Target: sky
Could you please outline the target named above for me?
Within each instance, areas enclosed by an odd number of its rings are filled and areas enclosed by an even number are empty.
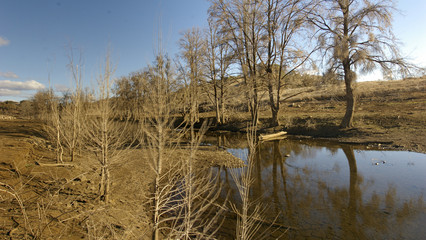
[[[159,46],[172,57],[179,53],[178,42],[182,32],[193,27],[207,27],[207,10],[210,3],[206,0],[41,0],[0,0],[0,101],[10,100],[18,101],[30,98],[36,91],[50,86],[61,92],[72,87],[71,74],[67,66],[70,62],[68,57],[72,48],[74,56],[81,54],[84,68],[83,81],[85,86],[89,87],[95,84],[100,65],[105,58],[109,45],[112,56],[112,61],[116,68],[115,76],[120,77],[143,68],[153,61]],[[394,33],[403,44],[401,49],[413,62],[426,67],[426,29],[423,25],[426,21],[426,0],[401,0],[396,4],[401,13],[394,16]],[[382,77],[376,75],[360,77],[359,80],[375,80]],[[161,32],[161,44],[157,43]]]

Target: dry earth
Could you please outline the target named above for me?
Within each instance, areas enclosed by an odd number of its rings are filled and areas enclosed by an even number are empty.
[[[42,123],[26,120],[0,120],[0,239],[107,239],[120,236],[120,239],[150,239],[148,208],[148,196],[150,184],[154,178],[146,150],[134,150],[125,158],[118,160],[112,167],[112,193],[110,202],[106,204],[101,203],[97,196],[97,192],[99,181],[99,171],[95,160],[80,154],[75,162],[67,162],[63,165],[57,165],[55,161],[55,153],[48,142],[43,138]],[[204,166],[241,166],[241,161],[225,151],[209,147],[200,147],[196,154],[197,164]],[[184,149],[174,151],[172,161],[180,161],[188,157],[189,151]]]

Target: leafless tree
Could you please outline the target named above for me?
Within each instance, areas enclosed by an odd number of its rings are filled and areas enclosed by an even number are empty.
[[[172,205],[176,200],[179,191],[174,188],[177,175],[175,171],[176,166],[167,166],[166,163],[172,162],[167,160],[171,159],[173,152],[180,137],[174,129],[174,121],[172,114],[173,104],[175,104],[174,97],[171,91],[172,82],[175,80],[173,74],[170,60],[165,56],[159,53],[153,65],[148,67],[146,77],[146,91],[150,94],[147,94],[143,108],[143,119],[139,120],[145,124],[141,127],[145,136],[152,170],[154,171],[155,176],[152,193],[152,239],[159,239],[160,230],[163,228],[163,223],[168,221],[167,214],[173,212],[176,207]]]
[[[259,53],[260,43],[262,36],[262,27],[265,19],[262,13],[263,9],[261,7],[263,1],[251,0],[212,0],[212,5],[209,10],[211,15],[222,28],[221,30],[229,33],[231,37],[229,43],[235,53],[239,63],[244,81],[247,88],[246,93],[246,97],[248,101],[248,108],[251,114],[251,119],[257,126],[259,109],[259,96],[260,88],[258,63],[259,65]]]
[[[185,107],[189,104],[189,108],[185,111],[189,113],[189,121],[194,122],[192,121],[199,122],[199,103],[201,95],[201,89],[200,85],[204,82],[203,77],[204,70],[203,61],[205,53],[205,43],[200,29],[196,28],[193,28],[184,32],[182,37],[179,42],[181,52],[179,66],[179,70],[181,74],[181,78],[183,79],[185,88]]]
[[[132,144],[132,139],[129,139],[129,121],[119,121],[116,108],[111,98],[111,91],[113,82],[112,78],[114,71],[110,61],[109,52],[105,59],[105,64],[97,79],[97,98],[95,102],[91,103],[90,110],[91,114],[88,118],[84,127],[85,131],[85,145],[88,151],[94,153],[100,165],[100,176],[99,193],[101,201],[108,202],[110,197],[111,175],[111,169],[114,163],[123,158],[125,154],[129,154],[129,149]]]
[[[309,44],[312,37],[305,20],[308,12],[312,10],[315,5],[313,1],[299,0],[269,0],[264,2],[262,7],[265,20],[263,26],[263,34],[259,56],[260,64],[262,71],[261,75],[268,92],[269,98],[269,104],[271,109],[272,117],[270,122],[271,126],[279,126],[278,116],[280,108],[281,94],[281,90],[284,84],[284,80],[289,80],[289,75],[308,61],[309,57],[316,49]]]
[[[382,69],[385,75],[389,75],[397,66],[400,74],[405,74],[411,65],[401,56],[396,39],[392,32],[392,16],[395,9],[393,0],[322,0],[318,9],[310,14],[309,19],[317,28],[318,32],[318,42],[323,51],[322,57],[328,60],[332,69],[342,73],[345,82],[346,90],[346,111],[340,126],[344,128],[352,127],[357,97],[355,86],[357,76],[356,72],[367,73],[373,71],[378,65]]]
[[[56,157],[57,163],[63,163],[63,154],[64,150],[63,143],[63,125],[61,122],[61,118],[60,105],[58,97],[56,97],[52,88],[48,88],[48,89],[40,91],[35,94],[32,99],[33,111],[33,115],[35,116],[44,123],[44,130],[46,134],[49,141],[51,141],[55,148],[56,153]]]
[[[210,239],[215,232],[216,223],[220,211],[211,212],[214,201],[218,196],[214,179],[210,173],[210,169],[201,169],[195,168],[196,152],[202,138],[202,134],[206,129],[206,125],[196,134],[194,127],[196,119],[192,117],[186,122],[179,126],[175,126],[173,111],[178,103],[177,96],[173,90],[176,78],[173,72],[170,59],[163,55],[158,55],[153,65],[148,67],[146,71],[145,89],[146,95],[144,101],[142,119],[143,138],[146,144],[152,169],[155,176],[151,198],[152,202],[152,239],[159,239],[161,229],[167,238],[175,239],[204,238]],[[181,141],[190,130],[190,136],[189,149],[182,149],[189,153],[183,158],[176,158],[176,152],[181,146]],[[191,110],[196,111],[193,105]],[[191,117],[194,113],[188,112]]]
[[[74,161],[77,150],[81,147],[81,143],[83,128],[82,130],[85,115],[84,110],[85,106],[84,105],[87,95],[84,94],[82,86],[83,67],[83,63],[81,51],[78,55],[78,61],[74,55],[74,51],[71,46],[68,57],[69,61],[68,67],[70,70],[75,89],[71,92],[68,98],[64,97],[62,105],[62,116],[61,121],[64,125],[64,141],[65,145],[69,152],[71,161]]]
[[[259,1],[241,0],[214,0],[210,12],[211,16],[216,19],[216,23],[222,27],[221,31],[228,32],[232,37],[231,45],[236,53],[241,66],[242,73],[245,83],[248,88],[247,97],[249,101],[249,108],[255,123],[257,122],[258,108],[261,90],[266,89],[269,97],[269,104],[272,113],[271,126],[279,126],[278,117],[280,106],[280,96],[284,79],[307,61],[316,48],[309,46],[309,38],[305,17],[314,7],[313,1],[299,0],[263,0]]]
[[[209,98],[214,105],[214,107],[216,114],[216,124],[219,125],[226,123],[226,118],[225,114],[226,110],[226,95],[230,81],[229,69],[233,60],[233,55],[227,42],[229,36],[220,31],[220,26],[216,25],[213,19],[209,18],[209,25],[206,36],[206,65],[207,79],[209,79],[209,85],[207,90]],[[210,92],[212,88],[213,92]]]
[[[59,99],[54,95],[53,90],[51,90],[51,94],[49,99],[50,113],[49,123],[47,124],[48,132],[50,136],[54,143],[56,154],[56,159],[57,163],[63,163],[63,157],[64,149],[62,141],[63,141],[63,125],[61,122],[61,117]]]

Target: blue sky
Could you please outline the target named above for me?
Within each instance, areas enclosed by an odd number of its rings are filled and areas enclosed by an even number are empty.
[[[177,43],[181,32],[194,26],[203,27],[207,25],[207,11],[209,4],[207,0],[163,0],[159,1],[125,0],[4,0],[0,2],[0,101],[9,100],[19,101],[28,98],[38,89],[49,86],[48,76],[50,72],[51,85],[59,90],[71,86],[71,76],[67,68],[70,43],[77,53],[81,50],[85,68],[83,80],[86,86],[90,86],[95,80],[99,67],[110,43],[113,61],[116,66],[115,76],[122,76],[142,68],[152,61],[157,48],[158,32],[162,31],[163,47],[170,56],[175,56],[179,51]],[[402,48],[404,53],[410,56],[417,64],[426,65],[426,31],[423,25],[426,21],[426,0],[400,0],[397,5],[403,14],[396,14],[394,20],[394,33],[404,44]]]

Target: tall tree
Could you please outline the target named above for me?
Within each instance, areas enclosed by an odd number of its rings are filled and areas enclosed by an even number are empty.
[[[248,88],[247,97],[249,101],[249,107],[253,119],[256,123],[261,90],[267,90],[269,103],[272,113],[270,125],[274,126],[279,125],[278,118],[280,107],[280,96],[284,81],[292,72],[304,64],[315,50],[309,43],[313,36],[307,31],[306,16],[316,5],[313,1],[305,0],[262,0],[258,1],[244,0],[214,0],[210,11],[211,15],[222,28],[222,32],[229,32],[231,36],[231,45],[240,63],[245,84]]]
[[[182,38],[180,39],[181,55],[181,60],[179,69],[184,80],[186,92],[186,101],[190,107],[189,108],[190,122],[199,122],[199,110],[198,112],[200,97],[201,95],[200,86],[203,80],[203,63],[205,52],[205,43],[202,35],[202,31],[197,28],[193,28],[184,32]]]
[[[220,31],[220,26],[216,25],[213,19],[209,18],[209,25],[206,36],[206,62],[207,78],[211,86],[208,87],[207,92],[210,99],[214,105],[216,116],[216,124],[220,125],[225,123],[226,119],[225,112],[225,106],[227,87],[229,84],[230,80],[228,71],[232,63],[232,56],[229,45],[227,44],[228,36],[227,34]]]
[[[170,159],[179,142],[180,134],[174,127],[174,120],[172,116],[173,107],[176,102],[175,95],[171,93],[175,78],[171,67],[171,63],[167,56],[161,53],[156,56],[156,61],[146,69],[145,80],[146,83],[145,90],[147,94],[143,108],[143,112],[140,116],[139,122],[144,123],[141,127],[145,136],[142,136],[141,142],[146,140],[151,166],[155,176],[153,184],[152,201],[152,221],[153,225],[152,232],[152,239],[156,240],[160,238],[160,231],[167,215],[173,212],[176,207],[171,204],[177,196],[177,192],[174,183],[178,181],[176,178],[175,165],[167,166],[166,164],[174,161],[166,161]]]
[[[229,42],[230,46],[235,53],[238,60],[246,89],[246,96],[248,103],[248,108],[251,114],[253,125],[257,126],[259,107],[259,93],[260,87],[258,78],[259,74],[258,63],[259,65],[259,51],[262,31],[262,27],[264,20],[263,10],[261,7],[263,1],[253,0],[212,0],[212,5],[209,10],[212,18],[216,19],[217,23],[222,27],[221,31],[228,32],[231,37]]]
[[[357,96],[355,88],[355,84],[357,76],[356,72],[367,73],[373,71],[378,65],[382,69],[385,75],[389,75],[395,67],[402,73],[406,73],[409,65],[400,54],[395,38],[392,32],[392,14],[395,9],[392,0],[321,0],[321,6],[315,11],[310,14],[309,19],[318,29],[318,38],[319,44],[323,50],[322,56],[329,61],[331,68],[342,73],[345,82],[346,90],[346,112],[343,118],[340,126],[343,128],[353,127],[353,120],[355,109]]]
[[[270,106],[272,115],[270,124],[273,126],[279,126],[278,117],[280,106],[280,98],[281,92],[285,79],[308,60],[310,56],[316,49],[310,45],[311,35],[307,29],[306,18],[306,14],[312,10],[315,6],[314,1],[298,0],[268,0],[263,3],[263,9],[264,19],[261,46],[259,56],[260,64],[262,71],[261,76],[268,92]]]

